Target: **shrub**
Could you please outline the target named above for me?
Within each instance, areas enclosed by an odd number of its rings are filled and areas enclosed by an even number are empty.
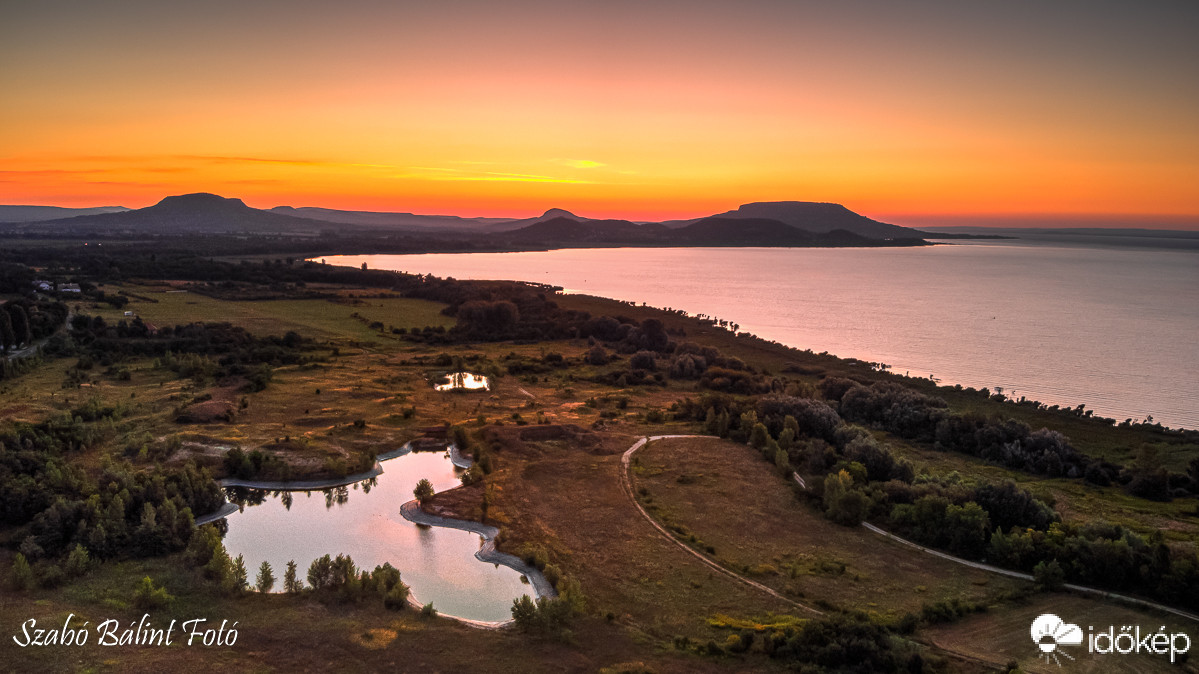
[[[652,371],[656,369],[655,353],[651,351],[639,351],[630,357],[629,364],[630,368],[644,370]]]
[[[11,579],[13,587],[20,591],[31,589],[34,583],[34,577],[30,566],[25,556],[18,552],[15,557],[12,568]]]
[[[546,579],[550,584],[552,586],[556,588],[561,577],[561,573],[557,566],[553,564],[546,564],[543,573]]]
[[[607,352],[600,345],[594,345],[589,351],[586,357],[586,362],[591,365],[596,366],[601,366],[605,365],[609,362],[610,358]]]
[[[134,593],[133,601],[134,606],[141,610],[146,610],[164,608],[174,601],[174,597],[166,592],[165,587],[155,587],[151,577],[145,576]]]
[[[66,563],[65,571],[68,576],[73,577],[77,577],[86,573],[90,565],[90,558],[86,548],[78,543],[73,550],[69,553]]]
[[[433,497],[435,492],[431,483],[428,479],[422,478],[417,484],[413,491],[414,495],[419,502],[423,504]]]
[[[1043,591],[1055,591],[1061,589],[1064,583],[1065,577],[1064,571],[1056,559],[1048,561],[1040,561],[1033,569],[1034,582],[1037,589]]]
[[[401,610],[407,606],[410,593],[410,588],[402,582],[397,582],[387,593],[384,598],[384,606],[390,610]],[[424,609],[422,607],[422,614]]]

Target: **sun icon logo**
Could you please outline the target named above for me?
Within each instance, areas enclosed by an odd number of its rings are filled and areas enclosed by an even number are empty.
[[[1055,614],[1042,614],[1033,621],[1030,630],[1031,636],[1040,652],[1037,658],[1044,659],[1047,664],[1052,661],[1061,666],[1059,655],[1070,660],[1075,660],[1060,647],[1067,646],[1076,646],[1081,644],[1083,640],[1083,633],[1078,625],[1067,623]]]

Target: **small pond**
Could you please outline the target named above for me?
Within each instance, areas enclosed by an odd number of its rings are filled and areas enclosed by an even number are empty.
[[[442,382],[435,385],[435,389],[439,391],[464,390],[489,390],[489,382],[487,377],[483,375],[467,372],[449,373],[443,377]]]
[[[400,506],[413,498],[413,488],[422,477],[430,480],[437,492],[458,486],[460,470],[453,466],[446,451],[410,453],[382,462],[384,473],[370,480],[322,491],[292,491],[230,490],[248,499],[242,511],[227,517],[228,531],[223,542],[232,557],[242,554],[252,583],[263,560],[270,562],[276,578],[276,591],[280,590],[288,560],[297,562],[299,578],[305,580],[310,562],[324,555],[349,554],[359,568],[371,569],[386,562],[397,568],[419,602],[432,603],[438,612],[479,621],[509,620],[513,600],[525,594],[534,596],[534,589],[509,567],[482,562],[473,557],[483,540],[478,534],[440,527],[420,527],[402,518]]]

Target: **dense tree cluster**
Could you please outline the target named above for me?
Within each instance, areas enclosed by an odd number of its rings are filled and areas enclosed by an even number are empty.
[[[5,524],[26,527],[19,550],[28,561],[36,563],[43,583],[52,584],[62,577],[63,567],[56,561],[69,554],[102,558],[159,555],[184,548],[192,532],[194,515],[215,511],[224,501],[223,494],[209,474],[189,464],[180,469],[164,469],[154,474],[136,473],[119,464],[107,464],[94,479],[65,460],[64,454],[82,447],[79,432],[83,424],[47,422],[38,426],[19,425],[15,432],[0,436],[0,518]]]
[[[898,458],[863,428],[846,424],[832,407],[821,401],[778,394],[755,399],[708,393],[697,400],[686,399],[673,409],[676,418],[703,421],[708,432],[751,444],[786,475],[796,466],[815,478],[804,495],[813,499],[831,520],[853,526],[865,519],[876,520],[902,536],[973,559],[983,559],[1011,568],[1032,572],[1035,567],[1060,569],[1065,581],[1137,593],[1182,606],[1199,607],[1199,560],[1193,551],[1171,548],[1159,539],[1151,543],[1119,527],[1096,526],[1080,528],[1062,524],[1055,510],[1011,482],[968,485],[952,477],[939,479],[916,474],[911,464]],[[1038,442],[1064,445],[1064,440],[1046,431]],[[917,397],[899,394],[905,399],[926,405]]]
[[[821,392],[826,399],[836,404],[840,415],[847,420],[886,430],[901,437],[929,443],[936,449],[963,453],[990,461],[1009,468],[1039,475],[1080,479],[1103,486],[1118,482],[1134,495],[1159,500],[1199,492],[1199,482],[1182,473],[1171,473],[1154,464],[1126,468],[1079,453],[1061,433],[1044,428],[1034,431],[1025,423],[1014,419],[950,412],[945,401],[890,382],[876,382],[868,386],[848,379],[830,377],[821,382]]]
[[[897,638],[887,628],[859,617],[833,614],[827,617],[811,620],[799,627],[789,627],[765,635],[763,645],[766,653],[772,657],[804,664],[804,671],[903,672],[926,672],[923,656],[914,644]]]
[[[12,349],[28,346],[51,335],[64,323],[69,312],[67,305],[44,297],[31,298],[24,297],[0,303],[0,350],[6,354]]]

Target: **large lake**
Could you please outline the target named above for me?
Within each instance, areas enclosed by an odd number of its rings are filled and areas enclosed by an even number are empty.
[[[328,257],[327,262],[467,279],[515,279],[557,285],[578,292],[710,315],[737,323],[742,330],[800,348],[889,364],[892,370],[975,387],[1002,387],[1005,393],[1060,405],[1083,405],[1106,417],[1144,419],[1148,414],[1165,425],[1199,428],[1199,252],[989,241],[916,248],[877,249],[745,248],[665,248],[572,249],[547,252],[346,256]]]

